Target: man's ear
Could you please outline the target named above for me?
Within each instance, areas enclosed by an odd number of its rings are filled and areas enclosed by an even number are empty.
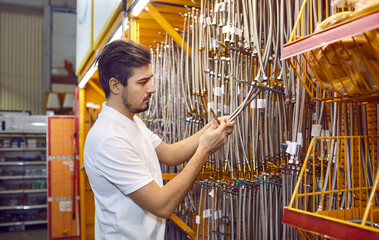
[[[121,89],[119,87],[119,83],[120,83],[117,79],[113,78],[110,78],[109,82],[109,86],[111,93],[116,94],[114,95],[118,95],[121,91]]]

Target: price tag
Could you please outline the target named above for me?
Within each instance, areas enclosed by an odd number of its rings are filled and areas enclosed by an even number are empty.
[[[224,105],[224,114],[230,114],[230,106],[226,105]]]
[[[250,104],[251,108],[253,109],[257,108],[257,102],[255,98]]]
[[[314,124],[312,126],[311,132],[311,136],[316,137],[320,136],[321,134],[322,125]]]
[[[225,2],[221,2],[220,4],[219,2],[219,11],[221,12],[225,11],[226,7],[225,8],[226,4]]]
[[[266,108],[266,99],[257,99],[257,107],[258,109],[262,109]]]
[[[200,216],[198,215],[196,215],[196,221],[195,219],[196,223],[196,224],[200,224]]]
[[[297,135],[297,145],[298,145],[302,146],[303,142],[303,137],[301,132],[300,131]]]
[[[214,7],[214,11],[215,13],[219,11],[220,5],[220,3],[216,3]]]
[[[211,215],[211,210],[209,209],[205,210],[203,212],[203,218],[209,218]]]
[[[230,26],[228,25],[226,25],[222,27],[222,33],[229,33],[231,30]]]
[[[223,94],[223,89],[220,87],[215,87],[215,91],[214,91],[216,96],[222,96]]]
[[[233,34],[237,33],[236,32],[236,28],[235,27],[231,27],[230,29],[230,33]]]

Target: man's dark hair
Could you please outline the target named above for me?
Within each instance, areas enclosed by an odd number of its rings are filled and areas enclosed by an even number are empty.
[[[101,85],[104,91],[106,99],[110,94],[109,80],[112,78],[119,80],[125,88],[127,85],[127,81],[134,73],[134,69],[140,67],[147,65],[151,63],[151,56],[150,52],[146,47],[139,43],[135,42],[131,40],[124,40],[120,39],[112,42],[108,44],[103,48],[96,61],[98,64],[98,73]]]

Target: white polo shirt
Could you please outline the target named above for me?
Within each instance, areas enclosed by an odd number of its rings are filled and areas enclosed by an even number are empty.
[[[139,117],[134,116],[134,122],[116,110],[103,103],[102,111],[95,123],[90,130],[86,139],[84,151],[84,164],[95,199],[95,240],[120,240],[133,239],[137,240],[152,239],[164,239],[165,227],[165,219],[160,218],[144,210],[134,203],[127,195],[154,181],[161,187],[163,186],[161,171],[155,148],[158,147],[162,140],[148,129]]]

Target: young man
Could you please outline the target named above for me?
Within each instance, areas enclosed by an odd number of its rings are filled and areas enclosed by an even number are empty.
[[[107,100],[103,105],[101,114],[87,135],[84,152],[84,164],[95,198],[95,240],[110,239],[163,239],[165,230],[165,219],[169,217],[187,194],[209,156],[224,145],[226,136],[230,134],[233,130],[235,122],[226,123],[226,117],[219,118],[220,125],[214,119],[193,136],[173,144],[168,144],[162,141],[157,135],[153,134],[135,114],[148,110],[151,95],[156,92],[151,80],[153,76],[150,65],[151,56],[149,50],[140,44],[129,40],[117,40],[105,46],[98,58],[98,70],[100,82]],[[165,185],[163,185],[159,162],[174,166],[189,160],[185,168],[174,178]]]

